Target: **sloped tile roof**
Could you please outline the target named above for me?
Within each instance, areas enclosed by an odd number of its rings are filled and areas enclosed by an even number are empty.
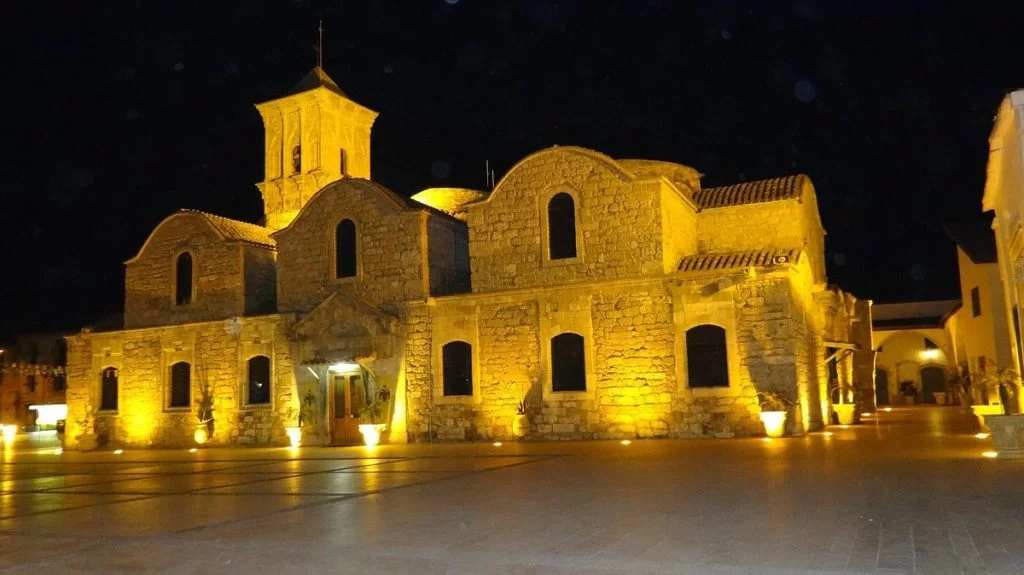
[[[694,201],[703,209],[735,206],[740,205],[762,203],[799,198],[804,184],[809,183],[810,179],[806,175],[801,174],[786,177],[746,182],[724,187],[709,188],[700,190],[694,194]]]
[[[715,254],[701,254],[684,257],[677,268],[678,272],[692,272],[715,271],[738,269],[750,267],[766,267],[774,265],[783,265],[797,262],[801,254],[801,249],[786,249],[758,250]]]
[[[276,249],[276,243],[269,235],[271,230],[262,226],[246,222],[235,220],[196,210],[183,209],[182,212],[197,214],[205,218],[226,240],[239,241],[260,247]]]
[[[316,66],[294,86],[286,95],[293,95],[315,89],[315,88],[322,87],[332,91],[346,98],[348,97],[331,78],[327,74],[321,67]]]

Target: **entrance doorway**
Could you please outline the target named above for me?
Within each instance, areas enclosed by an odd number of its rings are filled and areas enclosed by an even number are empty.
[[[921,369],[922,393],[922,403],[935,403],[934,392],[945,392],[945,373],[942,367],[929,366]]]
[[[332,381],[331,406],[330,404],[332,443],[336,445],[349,445],[361,443],[361,435],[358,429],[359,424],[363,423],[362,414],[366,407],[368,395],[366,387],[367,383],[361,372],[334,374]]]
[[[888,378],[888,372],[883,369],[876,369],[875,374],[875,385],[876,405],[889,405]]]

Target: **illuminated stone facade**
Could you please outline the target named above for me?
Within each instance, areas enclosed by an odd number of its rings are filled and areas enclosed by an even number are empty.
[[[315,70],[292,95],[258,106],[266,129],[265,227],[185,210],[165,220],[126,268],[126,331],[81,334],[71,338],[68,442],[94,428],[110,443],[136,445],[187,445],[198,420],[197,408],[170,408],[171,365],[186,361],[194,372],[193,389],[207,381],[214,391],[212,444],[284,444],[284,428],[303,422],[303,442],[319,444],[352,440],[345,430],[369,417],[341,405],[357,397],[339,386],[369,380],[358,401],[382,406],[387,441],[510,439],[521,427],[526,439],[564,439],[726,436],[760,434],[758,392],[771,391],[795,401],[788,427],[793,434],[823,425],[829,406],[823,383],[827,343],[871,350],[870,340],[856,343],[855,316],[870,315],[868,306],[825,285],[823,236],[812,183],[804,175],[702,190],[699,173],[683,165],[645,160],[617,160],[581,147],[554,147],[529,155],[512,168],[490,193],[459,189],[431,189],[406,199],[369,180],[369,131],[376,114],[348,100],[322,70]],[[266,356],[273,367],[270,403],[247,405],[247,361]],[[115,414],[97,409],[101,373],[116,366],[122,399]],[[848,354],[839,359],[843,373],[853,379],[854,361]],[[340,383],[334,368],[348,370],[349,383]],[[525,401],[525,423],[515,411]]]

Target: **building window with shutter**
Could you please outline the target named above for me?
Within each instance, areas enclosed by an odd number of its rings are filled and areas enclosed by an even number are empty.
[[[687,370],[689,387],[694,388],[725,387],[729,386],[728,361],[725,330],[718,326],[708,324],[694,327],[686,331],[686,354]]]

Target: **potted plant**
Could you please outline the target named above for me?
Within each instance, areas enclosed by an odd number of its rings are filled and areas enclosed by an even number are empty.
[[[960,371],[954,368],[948,375],[946,383],[946,388],[948,392],[956,395],[956,399],[964,412],[971,407],[971,387],[970,378],[960,373]],[[952,397],[947,394],[947,402],[951,404],[953,403]]]
[[[911,406],[915,404],[917,395],[917,390],[912,381],[900,381],[899,392],[904,401],[905,405]]]
[[[527,435],[529,424],[528,410],[530,406],[529,400],[524,396],[516,405],[516,413],[513,418],[512,425],[513,435],[518,438],[522,438]]]
[[[971,406],[971,409],[983,430],[990,431],[986,418],[990,416],[1001,415],[1005,412],[1000,392],[1004,385],[1009,385],[1016,373],[1011,370],[997,370],[988,372],[984,372],[971,378],[980,396]],[[994,402],[993,395],[997,396]]]
[[[296,448],[301,446],[302,433],[302,417],[301,412],[292,407],[289,411],[287,420],[291,421],[295,420],[297,415],[297,424],[293,426],[289,426],[285,428],[285,433],[289,441],[290,447]]]
[[[838,393],[838,401],[833,402],[833,407],[840,425],[850,425],[854,423],[856,405],[854,401],[854,393],[852,387],[847,383],[841,385],[838,381],[832,388],[833,397]]]
[[[773,438],[782,437],[785,433],[785,424],[787,416],[787,407],[791,402],[786,399],[779,394],[771,391],[764,391],[756,393],[761,410],[760,417],[765,429],[766,435]]]
[[[388,408],[391,396],[391,392],[387,386],[383,385],[376,394],[373,401],[359,414],[363,417],[369,417],[371,423],[365,423],[359,424],[358,428],[363,437],[365,446],[372,447],[380,442],[381,434],[386,428],[386,423],[380,423],[379,421]]]
[[[214,420],[213,413],[214,400],[211,388],[205,377],[200,376],[199,387],[199,395],[197,399],[197,423],[193,438],[196,444],[201,445],[205,444],[213,433]]]
[[[1011,406],[1016,406],[1020,391],[1020,377],[1014,369],[1001,369],[982,376],[979,381],[985,391],[986,400],[992,390],[1000,396],[1001,403],[975,407],[987,407],[989,412],[979,415],[979,419],[985,428],[990,430],[993,443],[1000,458],[1013,459],[1024,459],[1024,415],[1017,413],[1011,413]]]

